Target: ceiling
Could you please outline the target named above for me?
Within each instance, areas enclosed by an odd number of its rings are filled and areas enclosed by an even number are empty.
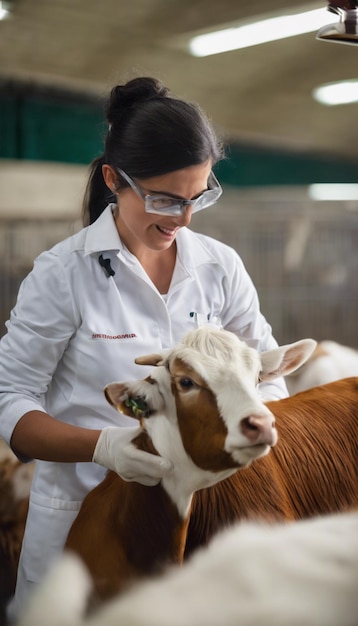
[[[358,158],[358,104],[325,107],[312,100],[311,91],[317,84],[358,77],[358,48],[317,41],[314,32],[236,51],[195,59],[185,49],[190,33],[274,12],[278,15],[303,9],[298,0],[256,0],[252,2],[241,0],[100,0],[13,0],[11,17],[0,23],[0,78],[25,80],[104,94],[115,84],[137,75],[153,75],[162,79],[177,95],[200,103],[223,133],[230,139],[269,146]],[[306,3],[303,8],[326,8],[327,2]],[[332,23],[339,19],[332,13]]]

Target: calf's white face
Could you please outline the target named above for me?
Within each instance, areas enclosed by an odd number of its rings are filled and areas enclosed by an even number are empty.
[[[178,453],[178,446],[182,446],[195,465],[207,471],[217,472],[246,466],[253,460],[268,453],[278,439],[272,414],[260,399],[258,389],[259,382],[271,380],[276,377],[283,376],[300,366],[310,355],[316,344],[312,339],[307,339],[260,354],[238,339],[233,333],[210,326],[202,326],[186,335],[181,343],[165,353],[137,358],[136,363],[156,366],[149,377],[142,381],[109,384],[105,389],[106,397],[111,404],[126,414],[143,420],[160,454],[167,455]]]

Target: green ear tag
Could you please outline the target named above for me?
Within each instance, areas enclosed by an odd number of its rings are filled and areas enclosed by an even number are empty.
[[[148,407],[145,401],[139,398],[129,398],[125,400],[124,405],[132,411],[135,416],[139,418],[142,417],[148,417],[149,415]]]

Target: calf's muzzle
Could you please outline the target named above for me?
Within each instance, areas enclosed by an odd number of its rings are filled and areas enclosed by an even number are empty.
[[[240,423],[240,429],[242,433],[253,445],[264,444],[271,446],[275,445],[277,441],[277,432],[275,428],[275,420],[273,414],[258,415],[253,414],[242,419]]]

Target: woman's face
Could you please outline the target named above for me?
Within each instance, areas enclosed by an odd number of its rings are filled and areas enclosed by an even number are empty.
[[[146,213],[144,200],[130,187],[125,188],[116,193],[118,205],[118,212],[116,216],[116,225],[121,238],[127,247],[133,254],[138,255],[146,248],[158,252],[168,249],[173,243],[180,228],[189,224],[191,220],[192,209],[190,205],[186,207],[182,215],[178,216],[161,215]],[[135,180],[146,195],[167,195],[186,200],[190,200],[195,198],[208,188],[208,181],[212,164],[210,160],[202,164],[191,166],[159,176]],[[114,169],[107,165],[103,165],[103,173],[107,186],[113,191],[117,186],[117,175]]]

